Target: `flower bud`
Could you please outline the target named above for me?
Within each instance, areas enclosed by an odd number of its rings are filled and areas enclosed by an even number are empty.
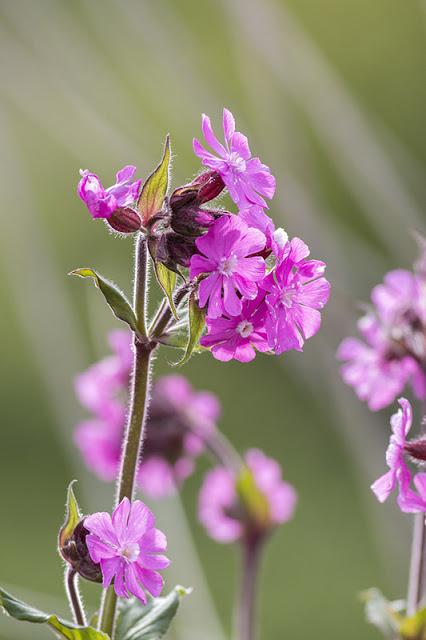
[[[133,233],[140,230],[142,222],[138,213],[133,209],[129,207],[116,209],[110,217],[106,218],[106,222],[116,231],[125,234]]]
[[[62,541],[60,534],[60,552],[65,561],[81,576],[87,580],[98,583],[102,582],[102,575],[100,565],[92,561],[86,542],[86,537],[90,532],[84,527],[84,517],[76,526],[71,536]]]
[[[191,256],[196,252],[195,238],[187,237],[177,233],[171,232],[165,232],[156,240],[156,260],[164,264],[171,270],[176,270],[177,266],[189,267]]]
[[[170,199],[170,204],[173,209],[177,210],[183,206],[192,205],[202,205],[218,197],[225,187],[225,185],[220,175],[214,171],[206,171],[198,176],[190,183],[179,188],[174,191]]]

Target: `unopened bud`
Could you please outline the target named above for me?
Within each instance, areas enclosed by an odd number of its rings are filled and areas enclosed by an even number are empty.
[[[190,183],[175,190],[171,196],[170,201],[171,209],[177,212],[181,207],[185,207],[189,205],[202,205],[218,197],[225,187],[225,185],[220,175],[214,171],[206,171],[198,176]]]
[[[191,257],[196,251],[195,238],[188,237],[172,232],[166,232],[160,236],[156,242],[156,260],[164,264],[171,270],[176,270],[176,266],[179,265],[185,267],[189,267]]]
[[[110,217],[106,218],[106,222],[116,231],[121,233],[128,234],[133,233],[140,230],[142,222],[138,213],[133,209],[129,207],[117,209]]]
[[[86,536],[90,533],[84,526],[84,519],[82,519],[75,528],[71,536],[64,540],[59,549],[62,556],[67,563],[81,576],[87,580],[98,583],[102,582],[102,572],[99,564],[92,562],[86,542]]]

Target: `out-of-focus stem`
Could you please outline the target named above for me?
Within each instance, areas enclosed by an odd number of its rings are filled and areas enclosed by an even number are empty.
[[[150,371],[151,357],[154,345],[146,338],[146,315],[145,310],[148,292],[147,255],[146,240],[141,234],[137,241],[135,261],[135,275],[134,308],[138,321],[139,336],[143,339],[135,336],[133,368],[132,372],[128,419],[121,457],[120,473],[117,484],[117,506],[125,496],[132,500],[140,450],[143,442],[146,419],[149,403]],[[112,639],[116,614],[117,598],[112,585],[108,590],[104,591],[99,619],[99,629],[108,634]]]
[[[217,430],[215,432],[204,439],[205,444],[207,449],[218,462],[224,467],[229,468],[238,473],[241,469],[243,465],[242,459],[226,437],[221,431]]]
[[[75,623],[81,626],[86,626],[86,619],[80,593],[79,593],[77,584],[78,576],[76,572],[70,567],[68,567],[65,575],[66,589],[73,617]]]
[[[409,580],[407,600],[407,615],[413,615],[424,598],[425,594],[426,570],[426,542],[425,513],[418,513],[414,515],[412,546],[411,554]]]
[[[238,616],[237,620],[238,628],[238,640],[255,640],[256,634],[256,602],[257,582],[261,551],[263,546],[261,540],[244,540],[242,543],[242,572]]]

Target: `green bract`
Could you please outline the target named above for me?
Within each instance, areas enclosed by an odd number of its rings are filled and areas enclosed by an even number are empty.
[[[129,302],[125,296],[115,284],[108,280],[91,268],[80,268],[71,271],[69,275],[76,275],[85,278],[92,278],[97,286],[103,294],[114,315],[119,319],[127,323],[133,331],[138,332],[137,320],[134,312]]]

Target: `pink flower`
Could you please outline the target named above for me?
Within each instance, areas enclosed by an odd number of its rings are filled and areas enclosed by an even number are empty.
[[[201,255],[193,255],[190,264],[190,278],[203,274],[210,274],[200,282],[199,291],[199,303],[202,308],[208,303],[208,309],[207,314],[209,318],[216,318],[224,314],[231,316],[238,316],[242,311],[242,301],[237,292],[247,299],[255,299],[258,289],[257,283],[265,276],[265,263],[262,257],[254,255],[262,250],[265,245],[265,236],[259,230],[250,228],[241,220],[237,216],[223,215],[211,226],[207,234],[196,240],[196,246]]]
[[[400,408],[391,418],[392,433],[386,455],[386,461],[389,468],[389,471],[374,482],[371,488],[379,501],[384,502],[395,489],[398,483],[400,493],[399,504],[403,511],[404,501],[407,495],[410,495],[410,489],[411,475],[404,458],[404,451],[406,443],[406,439],[412,425],[412,409],[408,400],[402,397],[398,400]]]
[[[214,319],[207,318],[206,322],[208,329],[208,334],[200,339],[200,344],[205,347],[211,347],[211,352],[216,359],[226,362],[233,359],[243,362],[249,362],[255,358],[256,351],[265,352],[269,350],[269,346],[265,326],[265,320],[267,312],[267,308],[264,302],[265,292],[260,292],[254,301],[243,301],[241,314],[237,316],[225,317]]]
[[[413,481],[416,491],[409,489],[403,494],[399,494],[398,503],[401,510],[406,513],[411,513],[426,512],[426,473],[421,472],[414,475]]]
[[[158,497],[170,494],[193,472],[195,459],[204,451],[206,441],[215,430],[220,411],[220,405],[216,397],[209,392],[195,391],[183,376],[172,375],[157,379],[153,387],[152,403],[147,423],[143,454],[137,477],[139,487],[149,496]],[[131,335],[128,331],[120,330],[110,334],[110,343],[116,353],[92,366],[76,379],[76,393],[81,403],[91,412],[93,417],[78,424],[74,436],[74,440],[87,466],[102,480],[111,481],[115,479],[119,466],[122,441],[124,434],[129,382],[132,360]]]
[[[107,588],[114,579],[114,590],[119,597],[128,598],[132,594],[145,604],[147,603],[146,591],[155,597],[159,596],[163,588],[163,579],[158,571],[167,568],[171,562],[162,554],[166,551],[167,543],[165,535],[155,527],[155,517],[143,502],[136,500],[131,502],[125,497],[110,517],[106,512],[96,513],[85,518],[84,526],[90,532],[85,539],[92,561],[100,564],[103,577],[103,587]]]
[[[278,262],[276,269],[264,279],[262,286],[267,292],[266,303],[269,311],[266,321],[266,329],[270,346],[277,354],[293,349],[301,351],[305,341],[317,333],[320,327],[321,319],[320,311],[328,301],[330,289],[330,284],[323,276],[326,264],[317,260],[307,260],[309,249],[305,243],[297,237],[284,247],[282,260]]]
[[[186,378],[179,375],[169,375],[161,378],[154,384],[152,401],[142,459],[138,473],[138,484],[146,494],[156,498],[171,494],[193,472],[195,459],[204,452],[206,441],[216,429],[215,424],[220,414],[220,405],[216,397],[212,393],[194,391]]]
[[[373,311],[362,318],[358,326],[367,344],[355,338],[346,338],[339,347],[336,357],[345,362],[341,370],[344,381],[354,387],[359,399],[367,401],[370,410],[378,410],[393,402],[407,384],[411,385],[416,396],[420,399],[426,398],[426,377],[425,373],[426,353],[426,330],[425,283],[420,276],[404,270],[394,270],[385,275],[384,282],[373,289],[371,297],[374,306]]]
[[[252,158],[250,150],[246,136],[235,131],[235,119],[229,110],[223,109],[223,126],[225,145],[221,144],[214,134],[209,117],[203,114],[202,119],[202,128],[205,140],[217,155],[213,154],[205,149],[197,139],[192,140],[195,154],[201,159],[204,165],[219,173],[229,191],[231,197],[237,205],[257,204],[266,207],[265,197],[271,199],[275,191],[275,180],[268,167],[260,162],[259,157]]]
[[[412,357],[407,355],[400,357],[393,353],[391,344],[376,317],[370,314],[362,317],[358,324],[360,330],[366,340],[366,344],[357,338],[350,337],[343,340],[337,352],[337,358],[345,362],[341,369],[343,380],[349,385],[353,387],[360,400],[366,401],[370,410],[377,411],[391,404],[402,391],[408,382],[421,381],[423,374],[417,362]]]
[[[78,193],[80,197],[86,205],[93,218],[109,218],[117,209],[129,207],[137,200],[141,184],[141,180],[130,183],[136,171],[136,167],[131,165],[127,165],[116,174],[116,184],[106,189],[105,189],[97,175],[86,170],[80,172],[82,177],[78,186]]]
[[[235,541],[242,537],[253,533],[253,527],[261,527],[257,534],[265,533],[274,527],[291,519],[293,515],[297,500],[297,496],[293,487],[281,479],[281,467],[276,461],[265,456],[260,450],[252,449],[245,454],[245,462],[252,473],[257,488],[266,498],[268,506],[267,522],[260,525],[249,520],[245,508],[241,503],[237,492],[235,474],[229,469],[218,467],[207,473],[199,495],[199,518],[210,536],[219,542],[227,543]]]
[[[265,212],[263,208],[257,205],[252,205],[239,211],[238,217],[241,219],[250,227],[259,229],[266,236],[266,249],[273,252],[277,260],[282,260],[284,252],[288,239],[286,232],[281,228],[276,229],[273,221]]]

